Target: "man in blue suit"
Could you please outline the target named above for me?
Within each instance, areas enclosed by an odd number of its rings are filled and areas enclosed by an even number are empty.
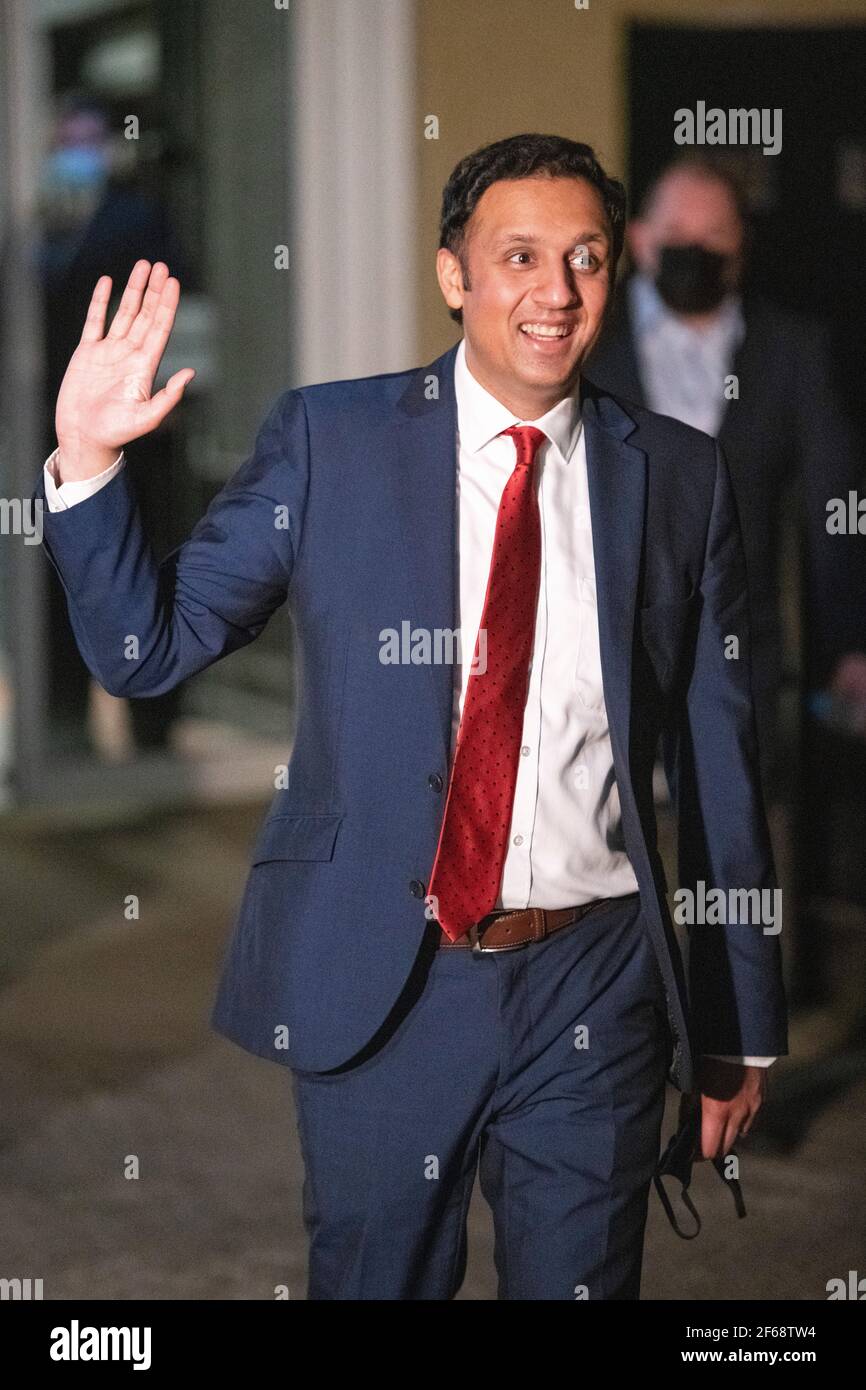
[[[444,299],[465,337],[426,368],[284,392],[261,428],[254,449],[183,545],[156,564],[118,449],[157,426],[181,396],[190,368],[150,395],[180,293],[165,264],[138,263],[107,334],[108,277],[100,280],[57,404],[58,445],[39,484],[46,549],[64,584],[79,648],[95,678],[115,696],[156,696],[256,637],[279,604],[290,603],[300,663],[300,710],[288,777],[263,823],[213,1013],[214,1027],[250,1051],[288,1067],[304,1160],[311,1299],[452,1299],[464,1278],[467,1210],[476,1170],[493,1211],[500,1299],[637,1299],[649,1185],[657,1159],[665,1080],[702,1098],[702,1155],[726,1154],[762,1104],[767,1064],[787,1046],[773,869],[760,787],[751,690],[742,544],[724,456],[709,436],[598,391],[580,369],[601,328],[623,235],[624,195],[584,144],[531,134],[495,143],[462,159],[445,187],[437,271]],[[688,971],[680,959],[656,837],[651,770],[661,737],[679,816],[678,912],[690,931]]]

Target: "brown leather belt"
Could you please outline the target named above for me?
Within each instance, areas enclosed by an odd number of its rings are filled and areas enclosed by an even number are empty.
[[[625,901],[624,897],[598,899],[574,907],[554,910],[534,908],[515,910],[497,910],[488,914],[455,941],[451,940],[440,927],[440,949],[464,948],[481,953],[513,950],[544,939],[555,932],[578,921],[589,913],[603,906]]]

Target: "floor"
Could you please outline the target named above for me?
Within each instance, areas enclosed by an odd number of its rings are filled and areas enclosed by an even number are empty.
[[[164,813],[133,824],[49,831],[0,823],[0,851],[7,866],[0,892],[4,931],[0,981],[0,1277],[42,1278],[45,1299],[270,1299],[281,1288],[293,1299],[304,1299],[305,1245],[300,1213],[301,1169],[286,1072],[246,1054],[209,1030],[207,1020],[224,943],[242,890],[248,851],[263,808],[248,805]],[[704,1223],[699,1239],[684,1242],[673,1233],[655,1194],[651,1193],[642,1296],[647,1299],[824,1299],[827,1280],[865,1269],[866,1051],[840,1046],[811,1019],[793,1028],[793,1058],[776,1063],[763,1127],[741,1147],[742,1181],[749,1216],[738,1222],[729,1194],[707,1163],[696,1167],[692,1190]],[[490,1213],[476,1191],[470,1214],[470,1259],[460,1299],[495,1299]],[[677,1093],[670,1090],[663,1140],[674,1127]]]

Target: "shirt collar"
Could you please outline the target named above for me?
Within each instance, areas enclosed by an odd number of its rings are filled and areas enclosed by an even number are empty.
[[[635,273],[627,284],[635,329],[639,336],[663,325],[675,326],[684,333],[699,332],[689,328],[682,318],[671,311],[661,298],[651,278],[641,273]],[[700,330],[700,336],[714,336],[737,345],[741,342],[745,332],[745,326],[740,295],[728,294],[722,302],[715,320],[707,329]]]
[[[571,457],[580,435],[581,427],[580,393],[578,388],[561,400],[540,418],[530,421],[521,420],[478,382],[469,369],[465,359],[465,339],[461,339],[455,358],[455,389],[459,435],[461,447],[471,453],[476,453],[504,430],[515,424],[531,423],[545,434],[565,463]]]

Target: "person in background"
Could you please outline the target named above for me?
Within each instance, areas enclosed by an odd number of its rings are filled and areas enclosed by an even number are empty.
[[[60,108],[51,149],[42,170],[35,254],[44,314],[46,419],[50,419],[68,361],[77,344],[94,283],[102,271],[111,274],[115,284],[124,284],[140,254],[170,261],[192,289],[196,286],[163,206],[137,186],[135,177],[121,177],[113,155],[110,113],[96,101],[74,96]],[[49,579],[50,701],[52,716],[67,746],[84,750],[90,747],[86,729],[89,674],[79,654],[66,617],[66,596],[52,572]],[[140,501],[157,550],[167,552],[175,538],[164,501],[171,479],[172,447],[167,431],[141,441],[129,456]],[[129,707],[134,742],[139,750],[166,747],[181,699],[176,689],[153,700],[130,700]]]
[[[728,460],[743,533],[749,586],[753,684],[765,792],[770,803],[790,797],[785,770],[791,764],[779,726],[783,652],[780,580],[784,516],[794,487],[800,486],[804,567],[803,590],[806,637],[803,666],[807,688],[829,688],[842,699],[862,704],[866,697],[866,591],[862,537],[827,534],[827,502],[863,488],[863,448],[834,383],[827,334],[820,326],[742,292],[748,237],[747,209],[735,179],[709,159],[691,154],[666,167],[651,185],[626,235],[635,270],[622,286],[586,370],[601,387],[718,437]]]

